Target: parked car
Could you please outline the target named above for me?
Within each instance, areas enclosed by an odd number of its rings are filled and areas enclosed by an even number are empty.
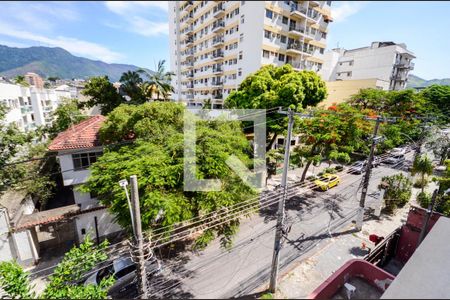
[[[132,290],[136,290],[136,265],[130,257],[123,257],[116,259],[110,264],[98,270],[88,277],[84,283],[86,285],[90,284],[97,285],[105,278],[113,275],[116,280],[115,282],[108,291],[108,295],[111,295],[123,297],[123,293],[128,289]],[[154,256],[146,262],[146,268],[149,274],[154,275],[159,273],[161,269],[161,263]]]
[[[403,155],[393,155],[387,158],[386,158],[384,162],[388,164],[399,164],[405,161],[405,156]]]
[[[361,174],[365,171],[367,163],[366,161],[357,161],[349,168],[349,172],[352,173]]]
[[[326,174],[322,175],[322,179],[318,179],[314,181],[315,184],[317,188],[322,190],[325,191],[339,184],[340,182],[340,178],[339,176],[335,174],[325,173]]]

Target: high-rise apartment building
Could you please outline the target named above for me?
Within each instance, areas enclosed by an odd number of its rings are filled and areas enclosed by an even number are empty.
[[[169,1],[169,19],[171,68],[175,73],[173,83],[175,90],[174,99],[185,102],[191,107],[200,106],[209,100],[213,108],[221,108],[225,99],[247,75],[258,70],[262,66],[270,64],[279,65],[289,63],[296,69],[321,70],[323,63],[323,56],[326,45],[327,29],[328,23],[332,20],[330,9],[331,1]]]
[[[375,79],[382,83],[381,85],[383,90],[400,90],[405,88],[408,79],[409,71],[415,67],[412,61],[415,57],[413,53],[403,43],[385,42],[373,42],[370,46],[348,50],[340,48],[327,51],[324,58],[325,62],[322,69],[319,73],[325,81],[354,80],[360,80]]]

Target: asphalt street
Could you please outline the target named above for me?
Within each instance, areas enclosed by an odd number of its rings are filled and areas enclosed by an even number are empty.
[[[150,297],[168,297],[223,298],[238,297],[250,295],[263,286],[268,284],[273,250],[277,208],[278,204],[274,204],[262,209],[257,214],[242,220],[240,229],[235,238],[232,248],[228,250],[221,249],[219,241],[215,241],[204,250],[197,253],[188,252],[175,260],[165,261],[162,274],[152,280]],[[340,228],[347,227],[355,218],[357,209],[359,205],[360,187],[362,175],[349,174],[344,172],[339,185],[325,192],[312,190],[307,188],[291,188],[289,198],[286,203],[286,220],[291,229],[284,242],[280,260],[281,273],[294,263],[316,252],[333,236],[341,234],[350,234],[351,232],[342,232]],[[378,186],[382,177],[399,172],[411,163],[413,154],[411,150],[406,156],[406,162],[399,166],[392,167],[384,164],[372,170],[372,174],[369,187],[366,208],[372,206],[377,200],[376,196],[369,196],[378,193]],[[269,197],[278,192],[271,192],[265,197]]]

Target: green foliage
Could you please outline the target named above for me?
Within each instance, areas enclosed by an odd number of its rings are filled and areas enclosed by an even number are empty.
[[[385,212],[392,213],[397,208],[403,207],[409,200],[411,196],[412,190],[412,184],[408,177],[405,176],[401,173],[390,176],[386,176],[382,178],[382,181],[386,183],[387,187],[384,195],[385,207]]]
[[[274,295],[271,293],[265,293],[258,299],[274,299]]]
[[[125,101],[122,96],[118,94],[117,90],[109,80],[108,76],[101,76],[97,77],[92,77],[85,86],[84,90],[82,92],[83,95],[91,97],[87,102],[80,103],[80,107],[88,106],[87,107],[99,106],[102,114],[105,115],[113,110]]]
[[[278,67],[270,65],[262,67],[261,69],[245,78],[240,85],[238,90],[231,93],[225,101],[225,106],[229,108],[250,109],[268,109],[278,107],[290,108],[298,112],[308,106],[315,106],[327,96],[325,83],[315,72],[309,71],[305,71],[297,72],[288,64],[282,66]],[[279,120],[280,116],[276,114],[267,114],[266,118],[267,124],[267,131],[273,138],[267,148],[269,150],[277,135],[283,133],[287,127],[287,120],[283,119]]]
[[[111,276],[102,280],[98,286],[90,284],[85,286],[84,284],[78,282],[86,272],[90,271],[94,266],[101,262],[106,260],[107,256],[105,252],[108,242],[104,242],[97,247],[94,247],[94,243],[88,235],[79,247],[73,247],[70,251],[66,253],[63,259],[57,266],[52,275],[49,276],[49,282],[42,293],[38,298],[33,291],[29,279],[29,274],[23,271],[22,267],[15,262],[0,262],[0,285],[10,297],[15,298],[70,299],[105,299],[109,288],[114,284],[115,279]]]
[[[149,72],[145,70],[141,69],[136,71],[143,75],[147,78],[142,87],[143,92],[146,97],[150,99],[163,100],[169,100],[169,96],[174,90],[171,84],[171,79],[175,74],[172,72],[166,71],[165,66],[165,60],[160,60],[156,68],[156,72]]]
[[[428,193],[424,192],[420,192],[417,196],[417,201],[420,205],[422,207],[427,209],[431,202],[431,195]]]
[[[421,175],[420,183],[422,191],[423,192],[425,187],[427,183],[426,179],[426,175],[431,175],[433,171],[433,167],[432,162],[426,155],[424,156],[417,156],[414,161],[413,164],[411,172],[412,175],[419,174]]]
[[[53,113],[54,120],[51,127],[48,130],[50,138],[55,138],[57,134],[66,130],[71,126],[75,125],[83,120],[84,120],[88,117],[82,114],[81,110],[79,108],[80,105],[77,99],[65,99],[57,108]]]
[[[102,203],[107,205],[122,226],[130,228],[130,217],[124,190],[118,185],[118,181],[134,174],[138,177],[143,229],[147,231],[169,225],[165,230],[169,230],[173,224],[204,214],[222,209],[248,199],[254,192],[227,166],[226,161],[231,155],[235,155],[248,166],[251,166],[249,143],[242,131],[240,122],[198,121],[196,127],[196,157],[197,169],[194,174],[200,179],[216,178],[222,180],[222,190],[215,192],[184,192],[184,154],[183,117],[186,112],[182,105],[171,102],[153,102],[140,105],[123,105],[112,111],[100,131],[100,138],[104,141],[110,143],[132,138],[135,142],[118,147],[112,147],[91,166],[91,176],[82,190],[95,192]],[[231,236],[233,223],[231,222],[223,228],[215,230],[218,235]],[[161,211],[163,216],[158,220],[154,220]]]
[[[32,287],[29,280],[29,273],[24,271],[21,266],[14,261],[2,261],[0,264],[0,286],[5,292],[9,296],[14,299],[29,299],[36,298],[36,294],[32,291]]]
[[[131,102],[135,104],[140,104],[146,102],[146,98],[141,87],[143,83],[143,79],[141,78],[139,73],[135,71],[130,71],[123,73],[119,80],[122,84],[120,88],[127,95],[131,98]]]
[[[24,79],[26,78],[22,75],[17,75],[19,76],[16,76],[13,80],[15,83],[25,87],[29,87],[31,85]]]
[[[442,113],[442,115],[447,122],[449,120],[450,104],[450,86],[446,85],[439,85],[435,84],[426,88],[419,93],[426,101],[430,105],[431,105]]]

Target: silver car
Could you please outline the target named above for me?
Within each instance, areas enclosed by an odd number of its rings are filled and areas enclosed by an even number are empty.
[[[116,280],[112,287],[108,291],[108,295],[117,295],[124,292],[128,288],[135,283],[136,275],[136,264],[132,261],[130,257],[122,257],[117,259],[113,260],[112,264],[110,264],[98,270],[88,277],[84,283],[86,285],[90,284],[97,285],[104,279],[112,275]],[[158,273],[161,269],[161,264],[157,258],[153,257],[146,262],[146,267],[148,274],[153,275]]]
[[[365,171],[367,163],[366,161],[357,161],[356,163],[349,168],[349,172],[352,173],[362,174]]]
[[[405,161],[405,156],[403,155],[395,155],[388,157],[384,162],[388,164],[399,164]]]

